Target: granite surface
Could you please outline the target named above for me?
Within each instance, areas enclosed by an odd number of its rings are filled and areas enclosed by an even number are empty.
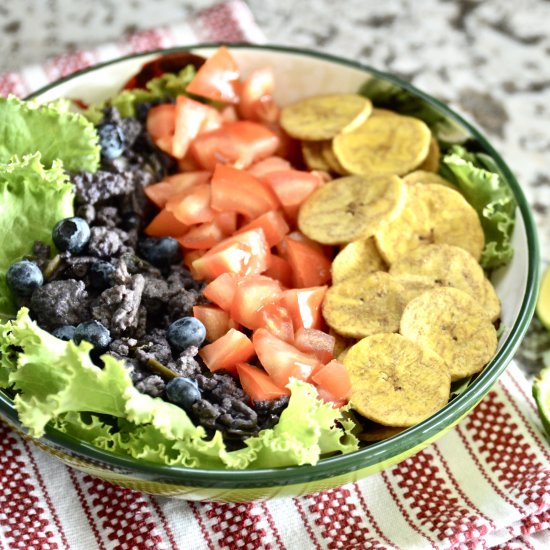
[[[543,265],[550,263],[550,3],[546,0],[386,0],[382,2],[371,0],[248,0],[248,5],[270,43],[307,47],[357,60],[394,73],[453,106],[483,129],[517,176],[534,211],[539,232]],[[134,30],[173,23],[183,19],[195,10],[212,4],[212,0],[129,0],[125,1],[103,0],[20,0],[0,3],[0,71],[14,69],[25,64],[41,62],[50,56],[115,40]],[[550,364],[550,338],[535,321],[519,353],[520,362],[530,373],[538,370],[544,359]]]

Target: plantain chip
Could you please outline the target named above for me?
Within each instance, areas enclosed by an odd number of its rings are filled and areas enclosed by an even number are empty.
[[[329,140],[322,142],[321,152],[326,162],[330,168],[330,170],[340,175],[347,175],[349,174],[344,168],[339,161],[334,153],[333,149],[332,140]]]
[[[330,287],[325,296],[322,307],[322,313],[328,325],[340,335],[353,338],[362,338],[373,334],[397,332],[399,328],[400,319],[407,302],[408,296],[404,287],[400,282],[384,272],[377,272],[369,275],[351,278]]]
[[[428,153],[431,136],[428,126],[420,120],[412,117],[396,115],[394,116],[378,116],[370,117],[360,126],[352,131],[338,134],[333,141],[333,151],[345,170],[352,174],[366,175],[375,174],[388,174],[403,175],[408,173],[424,161]]]
[[[331,171],[331,167],[325,159],[322,150],[325,143],[330,143],[330,141],[325,142],[323,141],[301,141],[301,148],[304,161],[309,170]]]
[[[408,427],[418,423],[435,413],[447,403],[450,395],[450,375],[447,367],[439,356],[398,334],[377,334],[363,339],[351,347],[343,362],[349,374],[352,390],[350,400],[353,408],[366,418],[385,426]]]
[[[407,187],[399,177],[386,175],[366,178],[359,176],[352,176],[337,178],[327,183],[312,193],[301,206],[298,217],[298,226],[301,232],[310,238],[320,243],[333,245],[346,243],[370,236],[384,224],[394,219],[400,212],[405,204]]]
[[[436,173],[439,171],[440,157],[440,150],[439,143],[436,138],[432,134],[430,141],[427,157],[424,160],[417,168],[417,170],[425,171],[431,173]]]
[[[280,123],[283,129],[291,136],[298,139],[317,141],[330,139],[339,133],[350,131],[362,124],[370,114],[372,109],[372,103],[367,98],[352,94],[337,94],[335,95],[321,95],[302,99],[283,108],[281,112]]]
[[[377,116],[402,116],[397,113],[397,112],[387,109],[377,107],[373,107],[371,113],[370,117]]]
[[[386,262],[391,265],[400,257],[419,247],[431,244],[451,244],[465,249],[478,261],[484,246],[484,233],[477,212],[459,192],[437,184],[409,185],[405,206],[395,220],[382,227],[375,233],[375,240],[379,251]]]
[[[333,352],[333,356],[339,360],[341,360],[340,356],[344,353],[355,343],[355,339],[347,338],[339,334],[335,331],[329,327],[329,334],[335,338],[335,343]]]
[[[439,184],[448,187],[452,189],[456,189],[451,183],[440,176],[438,174],[423,170],[418,169],[404,176],[403,179],[409,185],[421,183],[422,184]]]
[[[497,345],[496,331],[486,311],[470,296],[461,290],[447,287],[435,289],[425,292],[410,302],[406,307],[401,318],[400,333],[424,348],[431,350],[441,357],[448,367],[453,381],[470,376],[481,371],[494,355]]]
[[[387,271],[387,267],[378,250],[374,241],[374,238],[370,238],[353,241],[343,247],[341,251],[337,254],[332,263],[332,283],[336,284],[350,278],[360,275],[366,275],[378,271]]]
[[[494,287],[490,281],[485,277],[484,285],[485,291],[483,301],[482,299],[483,308],[486,312],[493,323],[500,318],[501,310],[501,303],[499,298]]]

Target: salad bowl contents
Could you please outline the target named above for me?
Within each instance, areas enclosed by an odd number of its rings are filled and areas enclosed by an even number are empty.
[[[0,266],[0,409],[4,418],[43,448],[68,463],[122,485],[190,499],[241,500],[315,491],[361,478],[411,456],[457,422],[484,396],[514,354],[533,312],[537,273],[537,242],[530,214],[521,190],[499,156],[476,130],[446,107],[388,75],[338,59],[268,47],[206,47],[139,55],[108,63],[60,81],[26,102],[11,98],[0,101],[0,205],[3,248]]]

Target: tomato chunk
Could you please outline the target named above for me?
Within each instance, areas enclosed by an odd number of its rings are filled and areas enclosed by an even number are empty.
[[[228,238],[216,245],[193,263],[193,268],[200,278],[211,280],[226,272],[231,272],[242,276],[262,273],[266,270],[269,264],[270,251],[263,230],[258,228]]]
[[[229,331],[212,343],[202,347],[198,354],[212,373],[223,369],[233,374],[236,374],[236,365],[250,360],[255,355],[255,350],[251,340],[243,333],[235,329],[229,329]]]
[[[204,305],[193,306],[193,316],[202,322],[206,330],[206,338],[208,342],[213,342],[227,333],[230,328],[236,328],[238,327],[230,318],[227,312],[226,312],[216,306]]]
[[[237,288],[239,278],[235,275],[231,273],[222,273],[204,288],[203,293],[206,298],[217,305],[226,312],[230,312],[231,308]]]
[[[171,138],[174,134],[175,130],[175,115],[176,107],[172,104],[167,103],[152,107],[147,113],[146,129],[155,143],[159,139],[167,136]]]
[[[280,281],[283,286],[288,288],[292,286],[292,271],[290,265],[288,261],[275,254],[271,254],[270,259],[269,268],[265,271],[265,275],[277,280]]]
[[[210,178],[210,172],[202,171],[195,171],[167,176],[163,181],[146,186],[144,189],[145,194],[154,204],[160,208],[164,207],[169,198],[176,194],[180,193],[193,186],[200,183],[207,183]]]
[[[210,206],[211,189],[209,184],[199,184],[193,186],[188,189],[169,198],[165,207],[168,211],[173,213],[178,220],[188,225],[213,221],[215,215],[215,211]]]
[[[280,387],[274,382],[266,372],[247,363],[239,363],[236,367],[239,378],[244,391],[253,401],[271,400],[290,395],[290,391],[286,388]]]
[[[256,177],[261,179],[264,175],[275,171],[279,171],[291,169],[291,164],[285,159],[279,156],[271,156],[253,164],[253,165],[248,168],[249,172]]]
[[[218,164],[215,169],[211,180],[212,192],[211,205],[213,209],[220,211],[232,211],[240,213],[250,218],[255,218],[271,210],[278,208],[279,204],[277,199],[271,190],[248,172],[229,166]]]
[[[274,87],[274,77],[273,70],[269,67],[265,67],[253,71],[247,79],[243,81],[239,87],[239,93],[240,101],[238,105],[238,111],[242,118],[249,120],[263,122],[276,122],[279,117],[279,109],[272,96]]]
[[[165,209],[162,209],[151,221],[144,231],[146,235],[158,237],[170,236],[176,238],[183,236],[188,231],[189,227],[185,224],[181,223],[173,214]]]
[[[284,218],[278,210],[271,210],[246,224],[236,232],[239,233],[252,229],[259,228],[263,229],[268,245],[272,247],[278,244],[289,231],[289,227]]]
[[[180,238],[178,240],[184,248],[193,249],[209,249],[224,239],[225,235],[215,221],[205,223],[196,225],[192,227]]]
[[[272,334],[284,341],[291,343],[294,341],[294,329],[292,319],[281,298],[280,299],[275,301],[266,303],[259,308],[257,314],[259,327],[267,329]]]
[[[342,362],[336,360],[332,360],[323,367],[314,373],[311,380],[320,388],[327,390],[336,400],[348,400],[351,394],[351,384],[347,370],[345,366]]]
[[[334,358],[335,337],[321,330],[301,327],[295,332],[294,345],[301,351],[315,355],[324,365]]]
[[[237,227],[237,212],[220,212],[215,215],[214,220],[226,237],[233,235],[236,231]]]
[[[284,301],[293,321],[294,329],[297,330],[301,327],[308,328],[321,329],[323,325],[323,320],[321,310],[322,303],[328,287],[326,286],[319,286],[319,287],[296,289],[288,289],[283,292]]]
[[[268,330],[260,328],[254,332],[253,339],[254,348],[262,365],[277,385],[284,387],[288,384],[290,378],[293,377],[300,380],[308,380],[312,373],[320,364],[317,358],[299,351],[299,350],[290,344],[271,334]]]
[[[286,248],[287,258],[291,266],[293,286],[297,288],[302,288],[322,285],[330,281],[331,277],[331,269],[332,263],[330,259],[325,256],[323,252],[320,252],[315,248],[306,243],[297,241],[286,237],[283,241]]]
[[[186,88],[187,92],[218,101],[229,103],[237,103],[239,98],[234,85],[238,80],[240,76],[238,65],[226,47],[222,46],[210,57],[202,65],[193,79]]]

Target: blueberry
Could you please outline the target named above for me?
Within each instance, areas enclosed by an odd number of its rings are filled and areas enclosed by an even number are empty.
[[[176,377],[167,383],[165,388],[167,400],[179,406],[189,412],[191,409],[193,404],[201,399],[201,394],[197,382],[193,379],[182,377]]]
[[[6,274],[7,285],[17,296],[30,296],[36,288],[42,286],[44,279],[41,271],[37,264],[26,259],[15,263],[10,266]]]
[[[114,265],[109,262],[101,260],[98,260],[91,265],[88,273],[91,287],[98,290],[104,290],[112,285],[112,276],[116,269]]]
[[[76,327],[73,338],[74,342],[78,344],[84,340],[92,344],[95,350],[100,351],[105,351],[108,347],[111,341],[110,331],[101,322],[94,320],[81,323]]]
[[[66,341],[71,341],[74,337],[75,331],[75,327],[72,325],[64,325],[58,327],[52,331],[52,335],[60,339]]]
[[[101,148],[101,155],[107,160],[112,160],[121,156],[125,149],[126,141],[124,133],[120,126],[111,122],[107,122],[99,125],[96,127],[99,137],[99,144]]]
[[[199,347],[205,339],[206,335],[206,330],[202,322],[193,317],[183,317],[173,322],[168,328],[166,334],[167,342],[178,352],[180,352],[191,346]]]
[[[66,251],[75,254],[81,252],[87,244],[90,238],[91,233],[89,225],[84,219],[77,217],[62,219],[54,226],[52,233],[53,240],[58,250],[62,252]]]
[[[167,266],[174,263],[180,259],[180,246],[177,240],[171,237],[163,237],[161,238],[146,238],[140,241],[138,247],[140,253],[145,260],[158,267]]]

